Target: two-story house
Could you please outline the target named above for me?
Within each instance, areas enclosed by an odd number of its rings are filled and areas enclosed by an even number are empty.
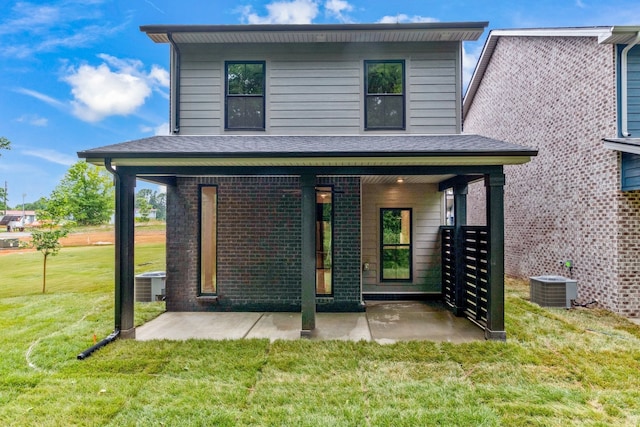
[[[640,47],[640,27],[616,26],[608,27],[495,30],[490,33],[464,100],[464,130],[539,149],[539,155],[531,162],[518,168],[505,167],[508,184],[505,189],[506,274],[524,277],[545,274],[572,275],[578,284],[578,300],[583,303],[597,302],[603,307],[630,317],[640,317]],[[482,224],[482,188],[476,201],[473,186],[469,194],[469,223]],[[566,260],[573,261],[571,272],[563,266]]]
[[[116,328],[125,336],[133,336],[133,196],[136,177],[167,185],[167,310],[180,311],[235,310],[302,311],[302,334],[314,329],[316,311],[363,311],[366,297],[391,298],[433,295],[444,298],[456,313],[469,316],[483,328],[488,339],[504,339],[503,286],[503,166],[528,162],[535,150],[489,138],[461,133],[462,90],[461,65],[462,41],[478,39],[487,23],[456,23],[317,25],[243,25],[203,26],[157,25],[140,27],[154,42],[169,44],[171,62],[171,135],[147,138],[80,152],[79,156],[110,170],[116,176]],[[485,181],[489,223],[463,238],[466,183],[476,180]],[[455,227],[445,227],[445,191],[452,188],[457,221]],[[464,255],[465,242],[475,242]]]

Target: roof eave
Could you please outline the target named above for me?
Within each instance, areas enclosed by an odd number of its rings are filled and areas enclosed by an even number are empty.
[[[637,36],[640,31],[640,26],[614,26],[609,28],[609,30],[601,34],[598,38],[598,42],[602,44],[627,44],[632,42]]]
[[[635,154],[640,154],[640,138],[604,138],[603,141],[605,148],[611,149],[617,151]]]
[[[273,43],[275,34],[314,34],[314,41],[329,41],[322,34],[365,34],[369,36],[373,34],[381,34],[393,32],[414,33],[418,32],[440,34],[441,39],[447,41],[470,41],[477,40],[488,25],[488,22],[446,22],[424,23],[388,24],[312,24],[290,25],[149,25],[141,26],[140,30],[145,33],[156,43],[169,43],[168,33],[174,37],[182,35],[201,35],[205,34],[218,35],[250,35],[251,42],[266,43]],[[287,38],[283,36],[279,39],[298,43],[299,37]],[[359,39],[350,39],[347,41],[370,41],[370,36]],[[335,40],[343,42],[344,38],[340,38]],[[238,36],[237,40],[241,40]]]
[[[467,153],[440,153],[436,154],[414,153],[397,153],[393,155],[376,155],[372,153],[365,155],[355,155],[351,153],[347,156],[321,154],[315,155],[293,155],[289,156],[268,154],[258,156],[254,155],[200,156],[189,155],[181,156],[157,156],[108,153],[99,154],[79,153],[80,157],[95,165],[103,166],[107,161],[113,166],[140,167],[199,167],[203,166],[216,167],[357,167],[361,166],[376,167],[392,166],[396,167],[433,166],[476,166],[515,165],[529,162],[533,156],[537,155],[537,151],[520,151],[518,152]]]

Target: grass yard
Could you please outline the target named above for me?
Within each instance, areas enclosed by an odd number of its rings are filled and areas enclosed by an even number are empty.
[[[280,425],[303,426],[428,426],[497,426],[640,425],[640,327],[604,311],[589,309],[543,309],[528,302],[528,284],[509,279],[506,299],[507,343],[483,342],[455,345],[445,343],[415,342],[381,345],[375,343],[247,340],[235,341],[141,342],[118,340],[80,362],[75,356],[93,344],[93,336],[103,339],[113,329],[113,247],[65,248],[48,262],[47,294],[41,294],[41,253],[19,253],[0,256],[0,354],[0,426],[61,426],[80,425],[141,426]],[[136,247],[137,272],[163,270],[164,244],[146,244]],[[136,304],[136,323],[141,323],[163,311],[162,303]]]

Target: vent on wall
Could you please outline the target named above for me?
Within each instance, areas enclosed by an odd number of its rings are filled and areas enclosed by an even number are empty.
[[[577,300],[577,284],[576,280],[571,279],[561,276],[545,275],[545,276],[530,277],[530,301],[545,307],[563,307],[568,309],[572,307],[572,301]]]

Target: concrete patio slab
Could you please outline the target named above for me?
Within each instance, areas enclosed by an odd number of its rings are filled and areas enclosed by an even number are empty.
[[[484,331],[465,318],[456,317],[449,311],[437,304],[418,301],[373,301],[367,303],[367,316],[372,336],[375,341],[384,344],[400,341],[423,340],[458,343],[484,340]]]
[[[382,344],[394,343],[399,341],[422,340],[457,343],[484,340],[484,331],[465,318],[458,318],[439,304],[420,301],[368,301],[366,312],[352,313],[316,313],[316,328],[312,332],[310,340],[326,340],[375,341]],[[167,312],[136,329],[136,339],[143,341],[154,339],[183,340],[190,339],[206,339],[217,340],[250,338],[276,340],[293,340],[300,339],[301,325],[301,313],[270,312]]]
[[[365,340],[370,341],[371,337],[365,313],[316,313],[316,327],[309,339],[316,340],[350,340],[354,341]],[[260,319],[245,338],[267,338],[273,341],[277,339],[290,340],[300,339],[301,325],[301,313],[264,313]]]
[[[213,340],[234,339],[241,339],[245,337],[261,317],[263,313],[247,312],[218,312],[214,313],[206,312],[166,312],[155,319],[136,328],[136,339],[142,341],[154,339],[182,340],[193,339],[209,339]]]

